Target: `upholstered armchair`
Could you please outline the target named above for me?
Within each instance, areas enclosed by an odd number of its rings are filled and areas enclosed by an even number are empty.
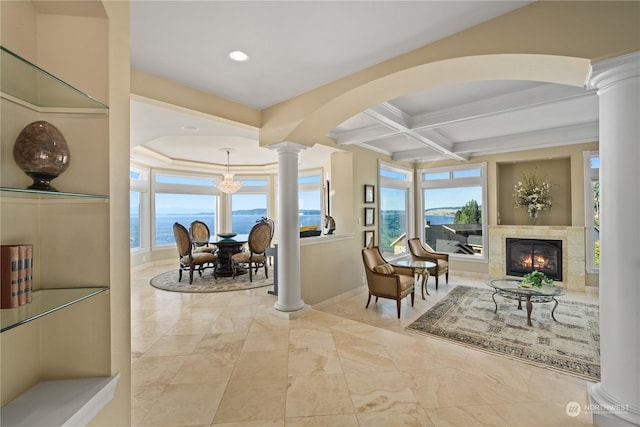
[[[414,305],[415,292],[414,287],[414,279],[415,269],[412,267],[399,266],[389,264],[382,256],[377,246],[362,249],[362,256],[366,274],[369,293],[366,308],[368,308],[372,296],[376,296],[376,303],[380,297],[396,300],[398,318],[400,318],[401,312],[401,300],[408,295],[411,294],[411,306]]]
[[[271,242],[273,229],[272,222],[264,221],[260,221],[253,226],[249,233],[247,244],[248,248],[241,252],[235,254],[231,256],[234,279],[237,273],[237,269],[239,265],[245,265],[249,271],[250,282],[252,282],[253,268],[257,272],[259,267],[264,267],[266,277],[268,278],[268,274],[267,257],[265,253]]]
[[[209,243],[210,237],[210,231],[208,227],[203,221],[196,220],[191,223],[190,228],[190,233],[192,240],[194,249],[193,252],[198,253],[203,252],[214,253],[217,249],[215,245]]]
[[[438,288],[438,279],[440,275],[445,274],[446,283],[448,284],[449,266],[449,255],[445,253],[437,253],[432,251],[430,247],[426,247],[420,242],[419,238],[413,238],[408,240],[409,249],[413,260],[428,261],[435,263],[435,267],[428,269],[429,274],[435,277],[435,283],[436,291]]]
[[[205,266],[209,265],[214,269],[213,274],[216,278],[217,255],[207,252],[194,252],[191,237],[187,229],[182,225],[176,222],[173,226],[173,230],[179,255],[179,281],[181,281],[183,271],[189,271],[189,284],[193,283],[193,273],[196,268],[201,276]]]

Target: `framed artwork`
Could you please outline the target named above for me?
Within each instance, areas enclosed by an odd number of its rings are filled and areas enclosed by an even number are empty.
[[[374,203],[375,199],[374,197],[375,191],[375,187],[372,185],[364,185],[364,202],[367,203]]]
[[[364,208],[364,218],[365,216],[364,222],[364,226],[373,226],[374,224],[374,220],[375,208]]]
[[[364,233],[364,247],[368,247],[367,248],[375,246],[375,231],[373,230],[365,230]]]

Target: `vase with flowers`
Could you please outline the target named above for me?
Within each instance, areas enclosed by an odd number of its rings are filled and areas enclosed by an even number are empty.
[[[552,206],[550,193],[551,189],[551,185],[548,181],[539,178],[533,173],[529,175],[524,175],[522,180],[517,182],[514,186],[514,192],[513,194],[515,207],[527,209],[528,216],[531,222],[535,223],[541,215],[548,211]]]

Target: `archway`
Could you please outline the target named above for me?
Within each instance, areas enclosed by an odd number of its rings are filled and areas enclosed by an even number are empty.
[[[418,91],[444,85],[482,80],[526,80],[561,84],[579,87],[583,86],[588,76],[590,64],[590,59],[551,55],[527,54],[493,54],[455,58],[432,62],[408,68],[355,86],[329,99],[311,96],[306,101],[306,111],[313,110],[302,117],[294,117],[305,113],[296,107],[296,102],[279,112],[279,121],[288,114],[292,117],[287,126],[271,127],[276,124],[267,120],[261,129],[261,145],[268,145],[285,140],[310,146],[316,143],[332,143],[324,136],[338,124],[358,113],[383,102]]]

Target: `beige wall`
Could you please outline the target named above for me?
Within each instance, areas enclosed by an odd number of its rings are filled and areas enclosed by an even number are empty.
[[[470,161],[487,163],[488,203],[486,214],[489,225],[497,225],[499,211],[502,224],[530,225],[524,211],[513,207],[513,186],[523,173],[537,172],[542,176],[547,176],[552,184],[552,208],[549,214],[544,216],[537,224],[542,225],[554,225],[585,226],[583,151],[598,150],[598,142],[581,144],[476,157]],[[488,266],[487,262],[452,260],[452,270],[480,274],[488,274]],[[417,168],[434,167],[456,165],[457,161],[449,160],[447,161],[423,163],[416,165]],[[588,286],[595,286],[597,282],[597,275],[588,275]]]
[[[227,100],[195,93],[167,82],[147,84],[154,76],[142,76],[134,71],[131,92],[254,126],[262,124],[261,139],[263,145],[288,140],[310,145],[317,140],[327,141],[326,132],[340,122],[365,108],[410,92],[443,83],[452,78],[459,82],[483,77],[528,78],[580,85],[591,61],[608,58],[640,49],[640,29],[637,25],[639,2],[537,2],[531,5],[316,90],[261,112],[239,105],[230,108]],[[0,5],[2,45],[16,51],[111,105],[109,148],[60,179],[61,183],[82,187],[90,177],[96,188],[111,192],[109,216],[111,294],[109,324],[99,323],[100,335],[109,334],[106,352],[110,354],[110,372],[124,372],[113,403],[95,421],[97,425],[127,425],[130,412],[128,318],[129,298],[128,229],[126,193],[128,151],[122,143],[128,141],[128,105],[123,98],[128,76],[128,5],[123,2],[106,2],[109,24],[103,18],[37,14],[31,3],[4,1]],[[377,183],[377,159],[386,157],[350,146],[352,157],[353,236],[307,249],[302,259],[304,290],[310,301],[323,298],[316,290],[327,289],[327,279],[316,273],[332,266],[330,277],[337,285],[325,294],[344,291],[359,286],[362,267],[360,252],[364,227],[360,225],[363,184]],[[3,334],[2,373],[3,394],[13,381],[32,382],[36,380],[30,367],[38,361],[6,351],[7,347],[30,349],[38,346],[36,323]],[[504,197],[498,183],[498,162],[531,160],[532,153],[519,153],[490,159],[489,217],[496,224],[498,208]],[[571,166],[571,224],[580,225],[583,193],[580,188],[581,163],[573,153],[563,152]],[[2,172],[11,168],[3,130]],[[86,316],[71,309],[67,315],[81,323]],[[73,334],[66,339],[72,346],[83,339]],[[467,271],[482,270],[482,264],[469,264]],[[169,86],[173,88],[164,95],[155,89]],[[447,60],[445,68],[429,66]],[[2,221],[10,221],[11,214],[2,213]],[[532,55],[561,55],[557,59]],[[183,94],[187,93],[197,101],[187,101]],[[104,84],[107,69],[111,86]],[[95,44],[96,50],[86,48],[86,43]],[[104,309],[101,298],[94,302]],[[526,55],[501,56],[513,52]],[[103,173],[106,162],[110,173]],[[337,227],[349,227],[348,221]]]
[[[536,225],[558,225],[571,226],[571,178],[570,159],[568,158],[550,159],[539,161],[527,161],[503,164],[498,164],[497,171],[497,180],[498,214],[501,225],[530,225],[526,209],[514,208],[514,200],[512,195],[515,183],[521,181],[526,177],[534,175],[540,180],[549,182],[551,186],[551,194],[552,208],[536,221]]]
[[[639,2],[537,2],[436,42],[321,87],[260,112],[260,145],[268,145],[285,140],[310,145],[318,142],[335,147],[335,142],[325,136],[330,129],[351,116],[373,105],[414,91],[449,83],[487,79],[519,79],[544,81],[577,86],[583,86],[592,60],[600,60],[640,49],[640,29],[637,25]],[[584,226],[582,150],[597,148],[597,143],[515,153],[469,159],[473,162],[487,161],[488,167],[488,224],[497,224],[498,210],[510,222],[519,223],[524,221],[523,213],[509,208],[511,178],[505,178],[509,174],[519,174],[527,168],[554,158],[555,166],[546,172],[559,184],[554,190],[555,209],[542,221]],[[361,225],[363,208],[362,191],[364,184],[377,184],[377,159],[391,161],[388,157],[355,147],[338,147],[352,153],[351,195],[353,202],[353,223],[337,221],[338,231],[354,231],[350,244],[349,257],[337,261],[359,269],[357,274],[350,274],[335,290],[346,290],[359,286],[361,270],[360,250],[365,228]],[[157,81],[138,90],[143,81],[134,79],[132,92],[169,102],[173,101],[161,92],[168,82]],[[486,275],[487,263],[452,261],[452,268]],[[306,276],[303,269],[303,281],[310,281],[308,288],[321,288],[320,279],[312,275]],[[337,189],[335,179],[331,185]]]
[[[342,121],[363,110],[379,103],[413,92],[450,83],[488,79],[511,79],[544,81],[583,87],[591,60],[598,60],[640,50],[640,30],[636,19],[640,12],[640,3],[619,1],[587,2],[549,2],[539,1],[474,27],[346,77],[262,111],[261,145],[268,145],[284,140],[310,145],[321,138]]]
[[[110,108],[109,133],[109,217],[110,259],[109,272],[111,281],[110,294],[110,334],[111,344],[110,348],[111,374],[120,373],[120,379],[113,399],[104,410],[100,412],[91,423],[96,426],[126,425],[131,423],[131,324],[130,307],[131,293],[130,289],[129,224],[129,167],[130,101],[129,2],[104,1],[104,6],[109,18],[109,89],[108,96]]]
[[[259,127],[261,123],[261,115],[259,110],[249,107],[212,95],[204,93],[188,87],[139,70],[131,70],[131,93],[153,102],[159,102],[206,114],[238,124],[243,124],[255,127]]]
[[[128,215],[129,125],[129,4],[125,2],[76,2],[50,2],[2,1],[0,5],[2,24],[2,45],[111,107],[109,114],[84,114],[36,113],[2,99],[1,181],[3,186],[26,187],[31,182],[14,164],[11,152],[14,140],[21,127],[35,119],[49,120],[63,132],[70,148],[71,158],[69,168],[52,183],[64,191],[111,195],[109,202],[94,199],[62,200],[58,198],[42,200],[17,199],[3,196],[1,211],[1,243],[34,242],[34,287],[110,286],[110,291],[2,333],[2,404],[6,403],[40,380],[121,374],[113,401],[96,418],[91,425],[130,425],[130,351]]]

